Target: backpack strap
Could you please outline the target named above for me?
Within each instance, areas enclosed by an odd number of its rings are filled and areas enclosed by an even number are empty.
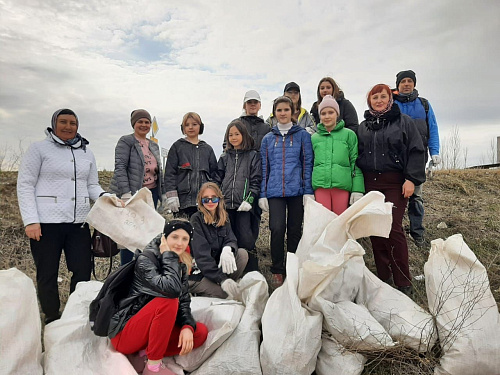
[[[428,136],[430,132],[430,130],[428,117],[429,107],[429,103],[427,99],[420,97],[418,97],[421,103],[424,108],[426,116],[427,132]]]

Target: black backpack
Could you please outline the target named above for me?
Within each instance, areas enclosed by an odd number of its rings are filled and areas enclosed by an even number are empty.
[[[91,303],[89,309],[89,318],[91,329],[95,335],[102,337],[107,337],[110,322],[112,317],[119,309],[125,307],[120,305],[120,301],[127,297],[133,280],[135,266],[137,258],[140,254],[144,255],[151,259],[153,262],[157,263],[156,257],[153,253],[146,251],[147,252],[137,253],[132,261],[126,264],[121,266],[110,274],[107,278],[97,296]]]

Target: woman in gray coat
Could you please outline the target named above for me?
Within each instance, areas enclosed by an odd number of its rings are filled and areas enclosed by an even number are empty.
[[[133,134],[126,135],[121,137],[118,142],[115,149],[115,168],[113,177],[110,186],[110,191],[115,194],[124,201],[126,201],[141,188],[146,187],[151,191],[155,208],[161,198],[163,191],[162,183],[163,179],[160,152],[158,144],[146,138],[151,128],[151,116],[145,109],[136,109],[131,114],[131,124],[134,130]],[[133,253],[125,249],[121,249],[121,259],[123,265],[133,259]]]

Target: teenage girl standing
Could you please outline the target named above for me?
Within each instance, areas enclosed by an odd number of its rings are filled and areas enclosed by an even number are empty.
[[[201,186],[206,182],[213,180],[217,172],[217,161],[212,147],[202,140],[199,139],[199,135],[203,134],[204,126],[199,115],[193,112],[189,112],[184,115],[181,126],[181,130],[185,137],[178,140],[173,144],[169,151],[165,167],[164,182],[166,193],[166,202],[167,208],[173,212],[175,217],[185,216],[189,218],[193,214],[197,211],[196,197]]]
[[[255,215],[255,210],[260,192],[260,185],[262,180],[261,167],[261,159],[259,153],[254,150],[254,141],[243,122],[238,119],[233,121],[228,125],[225,136],[226,151],[221,156],[218,163],[218,174],[217,181],[221,187],[232,229],[237,239],[239,248],[246,248],[249,258],[246,271],[258,271],[258,261],[255,249],[256,237],[251,229],[252,215]]]
[[[313,198],[313,191],[311,183],[311,178],[313,162],[313,153],[310,134],[303,128],[292,122],[292,115],[295,111],[293,102],[289,97],[283,96],[275,100],[273,104],[273,116],[279,121],[264,138],[261,147],[262,169],[261,197],[258,205],[265,211],[269,211],[269,224],[271,232],[271,252],[272,262],[271,271],[272,275],[271,286],[275,288],[282,284],[285,273],[285,231],[287,234],[287,251],[295,253],[302,233],[302,223],[304,211],[303,204],[307,195]]]
[[[338,215],[347,209],[349,203],[353,203],[362,197],[364,192],[364,181],[362,173],[356,165],[358,154],[358,143],[356,134],[351,130],[346,128],[343,119],[337,122],[339,114],[339,106],[336,100],[330,95],[325,95],[319,106],[320,123],[317,131],[311,138],[314,154],[314,165],[312,175],[312,185],[315,192],[315,200]]]

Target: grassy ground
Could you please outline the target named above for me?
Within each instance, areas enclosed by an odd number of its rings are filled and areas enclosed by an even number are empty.
[[[427,239],[444,238],[456,233],[461,233],[469,246],[487,268],[493,294],[500,307],[500,202],[498,191],[500,184],[500,170],[465,170],[463,171],[439,171],[424,185],[424,194],[426,214],[424,224],[427,230]],[[17,268],[35,280],[35,268],[29,249],[29,243],[25,235],[17,204],[16,189],[17,172],[0,172],[0,269]],[[435,357],[423,357],[403,351],[371,357],[363,374],[431,374]],[[267,225],[267,217],[264,213],[261,232],[257,245],[262,273],[269,279],[270,256],[269,251],[269,231]],[[423,273],[423,266],[427,259],[430,245],[419,249],[409,240],[411,274],[415,276]],[[60,286],[62,304],[67,300],[70,277],[62,261],[60,271],[61,282]],[[427,303],[424,282],[414,281],[416,292],[414,298],[416,302],[425,307]],[[375,272],[369,239],[360,240],[367,253],[365,260],[369,268]],[[102,172],[100,178],[103,189],[108,187],[111,176],[110,172]],[[104,276],[107,265],[107,260],[98,260],[98,278]],[[437,226],[443,221],[447,227],[440,230]],[[402,361],[402,357],[407,356],[407,360]]]

